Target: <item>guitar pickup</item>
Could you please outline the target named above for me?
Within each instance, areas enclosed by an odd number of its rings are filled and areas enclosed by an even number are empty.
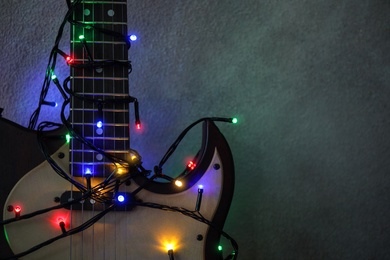
[[[65,191],[60,198],[60,203],[65,204],[71,201],[75,200],[80,201],[73,204],[69,205],[63,208],[70,210],[98,211],[102,211],[112,204],[116,204],[115,209],[117,211],[127,211],[132,210],[135,206],[135,198],[132,193],[124,192],[119,192],[115,194],[111,192],[105,193],[102,195],[95,194],[82,200],[84,193],[77,191]]]

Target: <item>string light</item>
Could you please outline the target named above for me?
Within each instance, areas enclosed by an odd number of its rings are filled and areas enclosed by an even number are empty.
[[[103,123],[100,119],[96,124],[96,125],[98,128],[102,128],[103,124]]]
[[[141,129],[141,123],[139,115],[139,104],[137,99],[135,99],[134,102],[135,119],[136,129],[139,130]]]
[[[129,36],[129,39],[132,41],[136,41],[137,40],[137,36],[133,34]]]
[[[66,233],[65,224],[64,219],[60,217],[57,219],[57,222],[60,227],[62,232],[65,233]]]
[[[196,163],[192,162],[194,161],[189,161],[189,164],[188,162],[187,166],[190,170],[194,170],[196,166]]]
[[[88,191],[90,191],[92,187],[91,184],[91,182],[92,172],[90,168],[87,168],[85,171],[85,175],[87,183],[87,187]]]
[[[178,180],[177,181],[176,179],[175,184],[177,187],[182,187],[183,185],[182,181]]]
[[[174,260],[174,258],[173,249],[174,249],[172,244],[168,244],[167,246],[167,250],[168,254],[170,260]]]
[[[71,63],[73,63],[74,60],[68,55],[61,50],[59,49],[57,49],[57,51],[65,60],[68,65]]]
[[[195,209],[196,212],[199,212],[200,210],[202,199],[203,189],[203,185],[198,185],[198,192],[196,204]]]
[[[64,59],[66,59],[66,62],[68,65],[74,62],[74,60],[69,56],[68,56]]]
[[[20,206],[15,206],[14,208],[15,218],[19,218],[20,216],[21,210],[22,210]]]
[[[117,197],[117,201],[121,203],[125,201],[125,199],[124,195],[118,195]]]
[[[120,175],[125,174],[128,172],[126,168],[121,166],[117,166],[116,173]]]
[[[57,107],[58,105],[56,102],[52,101],[44,101],[46,100],[42,101],[42,105],[45,105],[53,107]]]

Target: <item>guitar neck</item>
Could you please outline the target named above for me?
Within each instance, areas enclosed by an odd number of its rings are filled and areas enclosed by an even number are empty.
[[[96,148],[116,158],[124,160],[129,156],[129,108],[128,99],[129,95],[128,80],[128,46],[121,36],[127,34],[127,9],[125,0],[106,1],[100,0],[96,1],[82,1],[76,8],[73,15],[74,22],[71,28],[71,54],[74,64],[71,68],[71,89],[76,95],[71,99],[70,108],[70,122],[74,130],[94,146],[88,145],[73,138],[70,147],[70,164],[71,174],[76,177],[83,176],[86,172],[90,172],[96,177],[107,177],[113,169],[112,161],[96,150]]]

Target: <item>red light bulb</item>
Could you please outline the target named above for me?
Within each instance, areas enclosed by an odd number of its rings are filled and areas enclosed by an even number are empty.
[[[14,210],[16,214],[17,213],[20,213],[21,211],[21,207],[19,206],[15,206]]]
[[[60,227],[62,232],[65,233],[66,233],[65,224],[64,219],[61,217],[60,216],[57,220],[57,222],[59,226]]]
[[[73,59],[69,56],[66,57],[66,61],[69,65],[69,63],[73,63]]]
[[[139,130],[141,129],[141,124],[139,123],[136,124],[136,129]]]
[[[194,170],[196,166],[196,164],[192,161],[190,161],[187,165],[187,166],[190,170]]]
[[[20,217],[21,207],[19,206],[15,206],[14,208],[15,218],[16,218]]]

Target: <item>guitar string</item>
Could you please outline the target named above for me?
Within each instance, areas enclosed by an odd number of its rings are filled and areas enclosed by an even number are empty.
[[[106,217],[104,217],[103,220],[103,233],[104,243],[105,245],[106,231]],[[102,58],[105,59],[105,49],[103,46],[102,51]],[[104,79],[102,83],[103,85],[103,93],[106,87],[105,85],[106,81]],[[103,78],[107,77],[106,76],[106,70],[103,69],[102,74],[103,72]],[[104,13],[104,8],[101,8],[101,17],[103,17]],[[103,249],[103,253],[104,255],[106,254],[105,249],[106,248],[104,245]],[[103,149],[105,149],[105,142],[103,142]],[[103,36],[102,35],[103,39],[103,43],[105,41],[105,37]],[[104,27],[104,26],[105,25],[101,26]],[[105,134],[105,132],[102,133]],[[93,18],[95,18],[94,16]]]

